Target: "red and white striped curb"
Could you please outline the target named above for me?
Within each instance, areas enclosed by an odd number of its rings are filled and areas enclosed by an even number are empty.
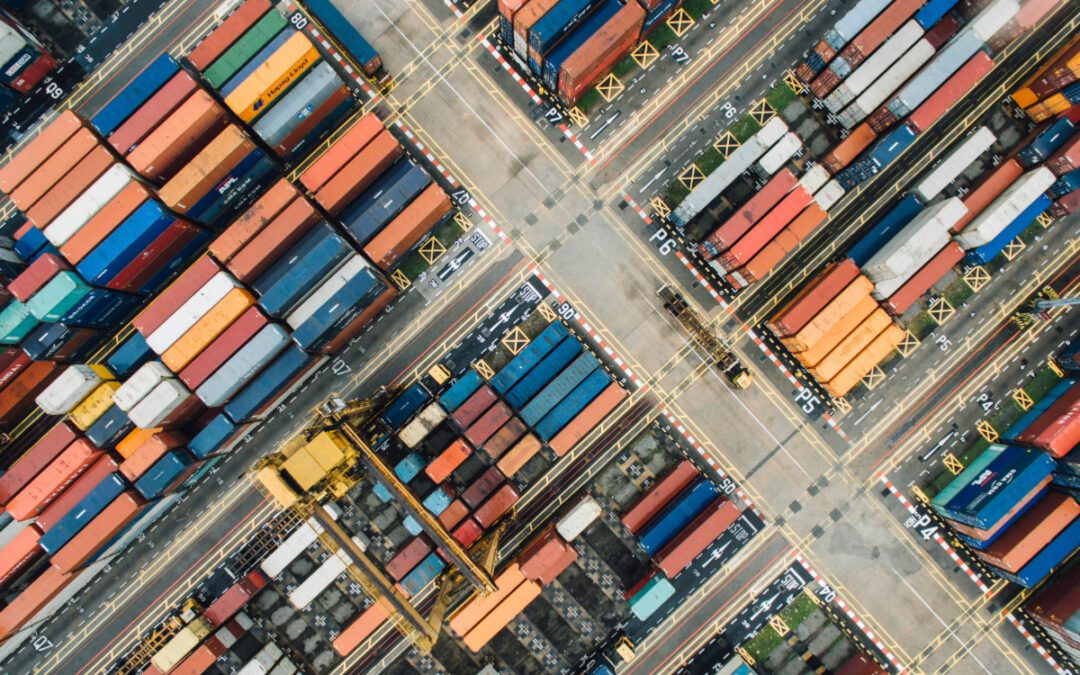
[[[1053,657],[1036,639],[1018,619],[1011,612],[1005,616],[1009,621],[1054,671],[1060,675],[1071,675],[1071,671],[1062,667]]]
[[[953,547],[946,542],[939,532],[934,531],[933,540],[937,543],[984,594],[988,594],[991,590],[982,580],[958,555]],[[904,494],[903,495],[886,476],[882,475],[880,479],[889,491],[911,515],[918,517],[923,516]]]
[[[559,127],[562,132],[593,166],[597,166],[597,161],[591,152],[569,128],[566,124],[559,123]]]
[[[327,52],[360,87],[369,98],[377,98],[377,93],[369,84],[362,74],[356,71],[340,53],[321,33],[315,26],[313,22],[309,20],[303,29],[323,47]],[[287,4],[288,13],[291,14],[301,10],[296,4],[291,2]]]
[[[421,152],[424,156],[449,183],[456,189],[460,186],[459,182],[428,149],[398,117],[393,123],[407,138],[414,147]]]
[[[520,75],[510,62],[503,56],[485,36],[481,34],[478,38],[486,49],[498,62],[502,67],[532,100],[537,105],[543,105],[543,100],[525,79],[520,76]]]
[[[871,628],[862,621],[836,592],[833,602],[847,617],[871,642],[888,661],[898,673],[904,673],[908,671],[881,641]],[[817,582],[829,585],[809,564],[797,551],[794,558]]]
[[[682,423],[676,418],[661,404],[659,408],[671,426],[676,429],[708,464],[723,478],[730,478],[736,484],[735,491],[736,496],[754,513],[760,518],[764,519],[759,509],[737,485],[736,480],[728,475],[710,455],[706,453],[704,448]]]
[[[459,19],[463,18],[464,16],[463,12],[450,0],[443,0],[445,5],[452,11],[455,16]]]
[[[645,387],[638,377],[587,321],[580,312],[575,309],[575,319],[580,326],[586,332],[625,375],[632,384],[638,389]],[[565,296],[547,279],[535,264],[530,263],[530,270],[553,295],[559,302],[563,301]]]

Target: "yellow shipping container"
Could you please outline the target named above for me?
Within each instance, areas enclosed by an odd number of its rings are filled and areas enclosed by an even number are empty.
[[[796,334],[780,340],[792,353],[805,351],[818,341],[823,338],[830,328],[843,319],[863,298],[869,295],[873,288],[872,281],[860,274],[832,300],[827,304]]]
[[[242,314],[255,303],[255,297],[243,288],[234,288],[219,301],[163,354],[161,359],[172,371],[178,373],[196,357],[231,325]]]
[[[845,338],[879,307],[878,303],[868,294],[860,299],[853,308],[836,323],[828,329],[824,335],[814,343],[805,351],[794,354],[803,366],[809,368],[815,366],[821,361]]]
[[[809,373],[821,382],[826,382],[831,379],[892,323],[888,313],[880,308],[875,311],[861,323],[818,363],[815,367],[809,368]]]
[[[1032,106],[1025,111],[1033,121],[1040,122],[1069,109],[1072,105],[1063,94],[1059,93],[1051,96]]]
[[[128,459],[142,444],[149,440],[155,434],[163,430],[160,426],[159,428],[145,429],[136,428],[125,436],[116,446],[116,450],[124,459]]]
[[[880,334],[830,381],[823,384],[824,389],[831,395],[838,398],[845,395],[857,386],[868,373],[892,352],[903,340],[906,331],[894,324]]]
[[[522,612],[534,599],[540,595],[541,585],[535,581],[526,579],[496,607],[479,621],[473,629],[464,636],[463,641],[473,652],[477,652],[481,649],[516,616]]]
[[[327,431],[320,433],[308,443],[304,448],[326,473],[340,464],[344,459],[344,449],[348,447],[348,442],[336,433]]]
[[[251,122],[272,105],[272,101],[284,93],[321,59],[311,41],[299,30],[280,47],[230,94],[225,99],[225,104],[245,122]]]
[[[201,641],[208,637],[213,628],[208,620],[200,616],[184,627],[157,652],[151,659],[151,663],[162,673],[166,673],[173,668],[199,645]]]
[[[113,405],[112,394],[122,385],[115,381],[109,381],[99,384],[70,414],[73,424],[84,432]]]

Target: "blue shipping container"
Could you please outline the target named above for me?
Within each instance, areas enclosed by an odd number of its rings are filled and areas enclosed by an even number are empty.
[[[506,401],[514,408],[520,410],[546,385],[581,353],[585,347],[576,339],[568,335],[538,364],[523,377],[505,396]]]
[[[557,4],[546,12],[529,30],[528,43],[531,58],[535,53],[542,57],[547,55],[560,41],[584,21],[602,0],[560,0]]]
[[[908,195],[903,199],[848,251],[847,255],[860,267],[864,265],[899,231],[912,221],[923,207],[921,200],[916,195]]]
[[[431,400],[432,396],[422,382],[416,382],[399,395],[381,414],[380,419],[388,428],[396,430],[403,424],[423,405]]]
[[[675,588],[664,576],[657,574],[642,587],[629,601],[631,611],[638,619],[643,621],[650,616],[675,594]]]
[[[990,242],[967,252],[964,259],[966,263],[975,265],[988,263],[1004,250],[1009,243],[1018,237],[1052,204],[1052,200],[1045,194],[1039,197],[999,234]]]
[[[955,534],[959,537],[972,548],[976,550],[986,550],[999,538],[1018,520],[1035,505],[1044,498],[1049,491],[1049,488],[1044,488],[1040,493],[1033,498],[1029,500],[1012,516],[1004,523],[994,529],[993,533],[984,542],[958,532]]]
[[[1055,198],[1059,198],[1080,189],[1080,169],[1076,169],[1061,176],[1049,189],[1049,193]]]
[[[203,459],[212,455],[216,452],[236,433],[238,426],[232,422],[225,413],[220,413],[190,440],[188,448],[196,458]]]
[[[874,167],[873,173],[875,174],[893,161],[913,143],[916,137],[915,131],[905,123],[878,141],[869,151],[869,158]]]
[[[424,169],[406,158],[398,161],[389,169],[369,188],[344,210],[341,216],[341,221],[359,244],[363,246],[380,231],[431,183],[432,179]]]
[[[1068,378],[1062,380],[1045,395],[1040,400],[1003,434],[1004,440],[1011,441],[1021,434],[1041,415],[1075,384],[1077,380]]]
[[[706,478],[700,478],[685,490],[647,523],[639,538],[640,544],[649,555],[654,555],[681,532],[685,527],[719,496],[716,486]]]
[[[259,277],[251,285],[252,289],[259,295],[263,295],[283,278],[297,263],[302,258],[308,255],[321,243],[334,235],[334,230],[326,221],[320,221]]]
[[[126,219],[83,259],[76,266],[76,270],[89,282],[96,285],[105,285],[110,281],[175,221],[174,217],[157,202],[153,200],[147,200]]]
[[[1043,452],[1010,447],[995,460],[942,509],[950,518],[966,525],[982,529],[989,529],[998,522],[1042,481],[1051,475],[1055,461]]]
[[[1065,143],[1074,132],[1075,127],[1072,121],[1066,117],[1055,121],[1038,135],[1024,148],[1018,153],[1018,157],[1025,167],[1030,167],[1045,160]]]
[[[372,76],[381,68],[381,59],[379,55],[367,40],[357,31],[352,22],[345,18],[330,0],[305,0],[304,4],[357,62],[366,75]]]
[[[128,487],[127,481],[118,473],[112,473],[107,476],[41,537],[39,544],[48,554],[53,555],[77,534],[95,517]]]
[[[426,465],[424,458],[417,452],[412,452],[399,462],[394,468],[394,472],[403,483],[407,483],[417,476]]]
[[[234,422],[242,422],[253,418],[260,413],[262,408],[282,393],[288,383],[313,361],[312,357],[296,347],[289,347],[258,375],[253,379],[226,404],[224,411]]]
[[[643,25],[641,39],[648,37],[653,29],[657,27],[663,20],[665,20],[674,9],[681,5],[683,0],[662,0],[658,5],[647,13]]]
[[[135,425],[131,422],[126,413],[115,405],[113,405],[86,430],[86,436],[96,447],[106,450],[111,450],[128,433],[134,429]]]
[[[135,332],[120,345],[107,360],[106,364],[110,370],[119,379],[125,379],[145,363],[157,357],[148,346],[144,337],[139,332]]]
[[[422,502],[423,506],[437,518],[449,506],[452,501],[452,497],[441,487],[437,487]]]
[[[348,284],[322,306],[306,321],[293,332],[293,339],[302,348],[308,350],[321,350],[331,341],[349,324],[372,305],[381,295],[387,291],[388,287],[371,269],[365,269],[351,279]]]
[[[492,386],[499,394],[504,394],[522,377],[557,345],[570,332],[561,321],[556,320],[546,328],[522,350],[519,354],[500,370],[491,381]]]
[[[484,381],[477,371],[470,368],[451,385],[439,398],[442,405],[449,413],[453,413],[461,405],[477,390]]]
[[[418,535],[422,532],[422,528],[418,521],[410,515],[405,518],[402,522],[403,527],[412,535]]]
[[[27,262],[31,262],[45,252],[54,252],[59,256],[59,252],[52,245],[45,236],[42,230],[32,226],[19,238],[15,240],[14,250],[18,257]]]
[[[107,336],[103,333],[60,323],[43,323],[37,325],[18,346],[34,361],[50,360],[69,363],[82,363],[97,349]],[[62,350],[68,351],[60,359],[57,355]],[[88,339],[85,335],[88,330],[93,333]],[[74,341],[80,341],[76,347],[70,347]]]
[[[1072,523],[1037,554],[1016,574],[1009,573],[995,567],[995,572],[1003,578],[1018,584],[1026,588],[1032,588],[1037,585],[1066,560],[1080,547],[1080,519],[1076,519]]]
[[[424,558],[419,565],[407,574],[400,583],[407,597],[415,596],[441,573],[447,564],[437,552],[433,552]]]
[[[599,368],[594,371],[545,417],[536,428],[537,433],[545,442],[552,438],[575,417],[611,383],[611,377],[604,369]]]
[[[623,6],[618,0],[603,0],[602,4],[583,22],[544,58],[543,67],[543,81],[548,90],[557,93],[559,76],[563,62],[578,50],[584,43],[601,29]]]
[[[539,392],[521,412],[520,416],[529,426],[534,427],[561,401],[579,384],[589,375],[600,366],[599,362],[591,352],[586,352],[579,355],[577,359]]]
[[[924,30],[928,30],[933,26],[953,8],[957,4],[958,0],[930,0],[915,13],[915,20]]]
[[[274,173],[274,164],[262,150],[256,148],[244,158],[211,190],[185,212],[186,217],[210,225],[230,220],[240,206],[255,199],[260,186],[267,176]]]
[[[168,452],[151,467],[135,484],[136,489],[147,499],[154,499],[164,494],[181,477],[194,461],[190,454],[186,450],[176,449]]]
[[[61,318],[61,322],[78,327],[95,328],[106,328],[124,324],[130,315],[142,301],[142,297],[108,289],[97,288],[90,291],[80,302]]]
[[[179,66],[168,54],[163,54],[152,62],[91,119],[91,123],[103,136],[108,136],[116,129],[179,70]]]
[[[314,291],[322,281],[333,273],[353,251],[350,245],[342,238],[336,235],[331,235],[322,241],[307,255],[289,259],[295,262],[278,282],[261,294],[259,305],[272,316],[282,318]]]

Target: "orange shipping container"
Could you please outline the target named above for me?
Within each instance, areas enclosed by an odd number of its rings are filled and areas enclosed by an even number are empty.
[[[448,478],[453,471],[471,455],[472,449],[468,442],[463,438],[459,438],[448,447],[434,460],[425,468],[425,472],[432,481],[437,484],[441,483]]]
[[[76,131],[54,154],[45,161],[11,193],[10,198],[17,207],[25,212],[62,178],[72,166],[84,158],[98,143],[97,137],[89,129],[81,128]]]
[[[343,657],[347,656],[382,625],[392,613],[377,600],[334,639],[332,645],[339,655]]]
[[[0,393],[0,425],[12,425],[16,423],[30,411],[35,406],[34,399],[40,393],[54,380],[58,377],[62,369],[60,365],[49,361],[33,361],[15,377],[16,378],[4,387]]]
[[[242,314],[255,303],[255,298],[250,292],[242,288],[234,288],[229,292],[162,354],[162,362],[174,372],[178,373],[220,335]]]
[[[822,385],[828,394],[838,398],[844,396],[858,385],[864,376],[885,359],[902,341],[907,333],[897,325],[893,324],[872,341],[861,353],[839,372],[836,377]]]
[[[744,266],[738,272],[746,284],[752,283],[763,278],[819,226],[826,220],[827,214],[816,202],[812,202],[807,208]]]
[[[233,256],[226,266],[243,283],[251,283],[275,262],[277,258],[303,237],[319,219],[319,215],[306,199],[296,199],[290,204],[261,231]]]
[[[141,182],[133,181],[125,187],[78,231],[64,243],[60,250],[63,256],[72,264],[77,264],[151,196],[150,192]]]
[[[539,583],[529,580],[525,580],[496,607],[488,614],[480,620],[472,630],[464,636],[463,643],[474,652],[478,652],[515,617],[519,614],[535,599],[540,595],[542,588]]]
[[[104,147],[99,145],[92,150],[81,160],[73,165],[70,171],[61,179],[42,197],[34,205],[25,215],[35,226],[42,230],[103,174],[116,163],[110,151]]]
[[[835,325],[851,312],[864,297],[868,297],[873,288],[872,282],[864,276],[860,275],[849,284],[834,298],[827,304],[802,328],[793,336],[782,338],[781,342],[792,352],[805,351],[825,336],[829,329]]]
[[[1007,571],[1016,573],[1034,556],[1080,515],[1080,506],[1071,496],[1061,493],[1051,492],[1043,498],[1013,524],[984,551],[979,552],[980,558]]]
[[[118,454],[125,459],[129,458],[140,446],[151,438],[163,429],[159,428],[145,429],[136,428],[129,433],[119,442],[115,448]]]
[[[876,139],[877,133],[865,122],[858,126],[823,158],[822,163],[830,172],[834,174],[839,172],[846,167],[860,155]]]
[[[14,519],[22,521],[36,516],[55,499],[102,455],[102,451],[96,448],[86,438],[80,438],[70,445],[7,504],[7,511]]]
[[[385,271],[390,271],[401,256],[406,252],[436,225],[452,208],[449,198],[439,185],[432,184],[411,203],[364,247],[364,253]]]
[[[980,179],[978,183],[962,200],[968,210],[950,230],[953,234],[960,233],[964,228],[1023,174],[1023,168],[1014,158],[1010,158]]]
[[[638,3],[628,2],[605,25],[586,41],[562,65],[559,80],[559,96],[565,105],[574,105],[585,92],[597,82],[632,49],[641,34],[645,18],[645,11]]]
[[[144,442],[121,463],[120,471],[127,479],[133,483],[155,464],[167,451],[184,446],[188,439],[183,433],[175,431],[156,433]]]
[[[795,357],[804,367],[811,368],[818,365],[823,359],[864,321],[879,308],[878,303],[870,296],[863,296],[842,318],[827,329],[825,333],[806,350],[802,352],[795,353]],[[785,338],[782,340],[789,340],[792,338]]]
[[[39,544],[42,534],[35,524],[30,524],[4,546],[0,553],[0,589],[4,589],[20,574],[42,555],[44,551]]]
[[[627,394],[617,383],[610,384],[548,443],[557,456],[561,457],[567,454],[586,435],[594,428],[626,398]]]
[[[288,91],[311,68],[320,60],[319,53],[304,33],[298,31],[260,65],[224,99],[226,104],[243,122],[251,123],[262,113],[271,107],[274,100]]]
[[[135,491],[128,491],[123,493],[109,504],[50,558],[52,563],[59,571],[69,573],[81,568],[105,544],[124,529],[142,510],[147,502]]]
[[[0,612],[0,640],[6,639],[30,620],[68,585],[75,579],[74,575],[66,574],[49,565],[36,579],[5,606]]]
[[[828,381],[832,378],[890,325],[891,320],[887,312],[879,307],[864,320],[818,363],[813,367],[809,367],[809,373],[819,381]]]
[[[209,251],[220,263],[226,263],[297,197],[299,193],[289,181],[283,178],[273,186],[231,225],[210,244]]]
[[[127,155],[127,161],[141,176],[154,181],[166,181],[174,175],[211,140],[224,129],[228,121],[224,110],[204,90],[197,90]]]
[[[784,337],[794,334],[809,322],[823,307],[860,274],[859,267],[848,257],[823,269],[812,281],[774,312],[773,316],[765,325],[778,337]]]
[[[384,129],[377,137],[368,144],[316,193],[315,198],[328,212],[335,214],[353,201],[365,190],[401,156],[403,151],[397,140],[389,131]]]
[[[525,579],[517,563],[512,563],[494,580],[496,591],[486,596],[474,595],[448,622],[453,631],[462,637],[470,631],[488,614],[514,591]]]
[[[60,114],[12,157],[10,161],[0,169],[0,188],[5,194],[9,194],[39,166],[44,162],[77,131],[85,126],[83,121],[72,110],[65,110]]]
[[[513,16],[513,26],[515,38],[515,47],[519,48],[519,56],[525,56],[526,54],[529,32],[534,25],[553,7],[557,4],[560,0],[530,0]]]
[[[526,465],[540,450],[542,446],[536,436],[530,433],[521,439],[503,456],[499,460],[497,467],[505,476],[510,477]]]
[[[226,128],[213,140],[188,164],[159,190],[159,196],[166,205],[180,213],[184,213],[193,206],[233,169],[242,159],[255,149],[254,143],[248,139],[238,127],[231,125]]]
[[[368,113],[331,145],[328,150],[317,159],[301,174],[300,181],[310,192],[316,192],[322,187],[368,144],[385,129],[382,123],[374,113]]]

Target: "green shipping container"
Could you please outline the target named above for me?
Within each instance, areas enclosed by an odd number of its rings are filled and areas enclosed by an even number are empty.
[[[34,317],[41,321],[57,322],[80,302],[91,289],[77,274],[69,271],[62,271],[31,297],[27,304],[27,308]]]
[[[285,28],[288,20],[277,11],[269,11],[249,30],[242,36],[202,74],[214,89],[218,89],[279,33]]]
[[[22,341],[34,328],[39,323],[30,313],[25,304],[13,298],[0,313],[0,343],[7,345],[16,344]]]

